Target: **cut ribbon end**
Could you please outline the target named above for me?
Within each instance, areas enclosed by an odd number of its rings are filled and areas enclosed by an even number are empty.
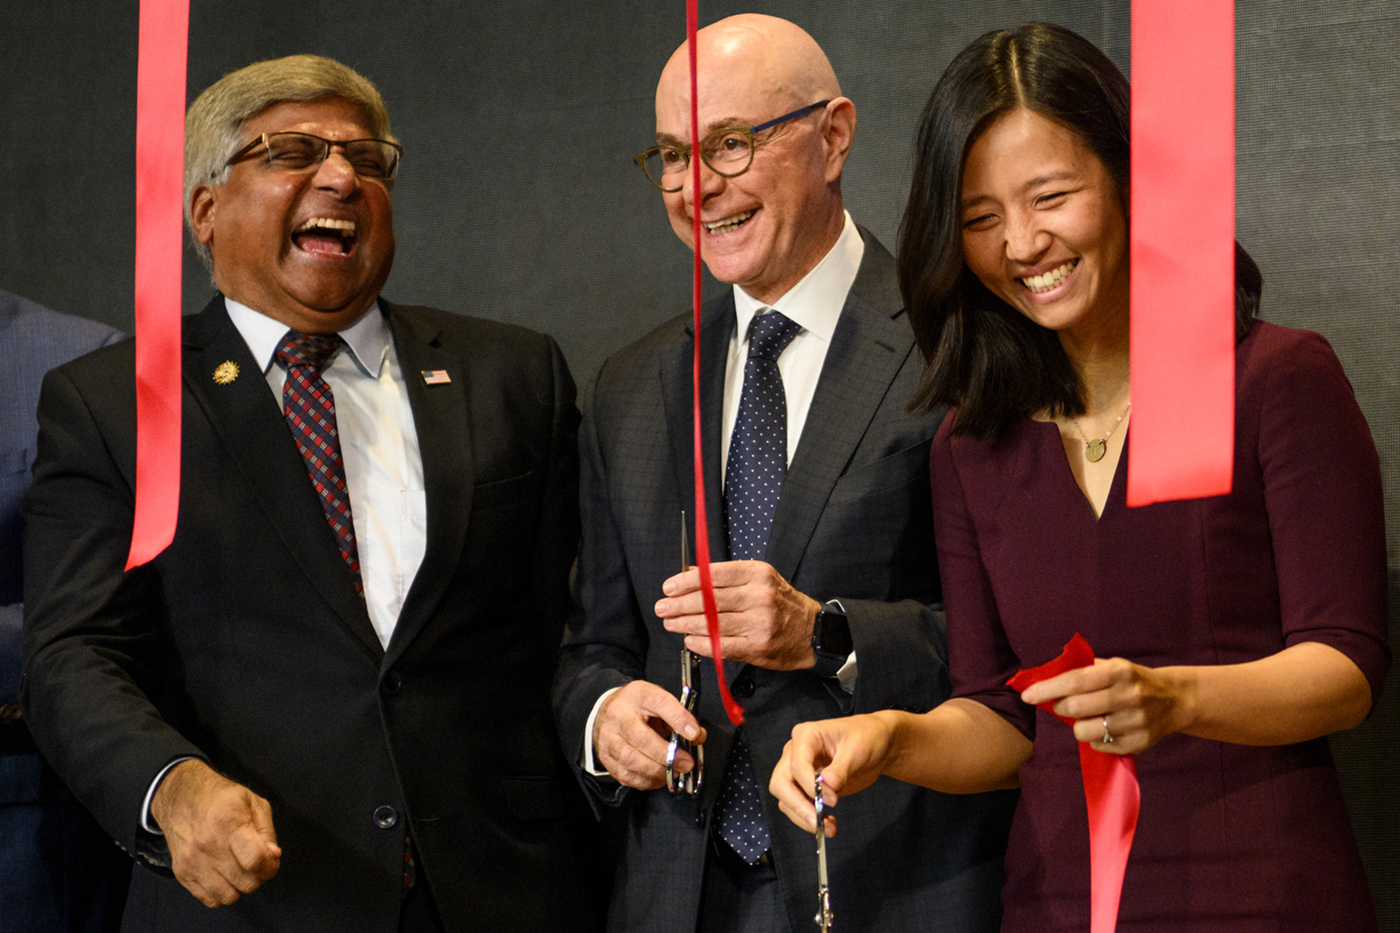
[[[1111,933],[1115,930],[1125,872],[1140,809],[1140,791],[1133,757],[1096,751],[1085,741],[1078,746],[1088,816],[1091,883],[1091,912],[1090,933]],[[1068,671],[1091,666],[1096,656],[1085,639],[1076,632],[1058,657],[1038,667],[1021,670],[1007,681],[1008,686],[1019,691]],[[1052,700],[1037,706],[1053,715]],[[1056,717],[1071,725],[1073,721],[1064,717]]]

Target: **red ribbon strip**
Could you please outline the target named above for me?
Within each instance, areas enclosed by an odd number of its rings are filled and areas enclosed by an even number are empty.
[[[1088,814],[1091,882],[1091,916],[1090,933],[1111,933],[1115,930],[1121,896],[1123,879],[1135,832],[1140,805],[1140,791],[1133,757],[1095,751],[1086,743],[1079,743],[1080,762]],[[1008,681],[1008,686],[1019,691],[1070,670],[1091,666],[1094,662],[1094,651],[1077,632],[1067,644],[1059,657],[1039,667],[1020,671]],[[1053,714],[1052,702],[1039,704],[1039,708]],[[1073,719],[1056,716],[1071,726]]]
[[[687,0],[687,35],[691,97],[690,104],[692,151],[690,166],[692,172],[694,261],[692,294],[694,343],[692,368],[693,466],[696,524],[696,554],[709,639],[721,697],[729,720],[736,727],[744,723],[744,711],[731,695],[722,663],[718,614],[711,569],[705,489],[701,419],[701,357],[700,353],[702,297],[701,214],[701,163],[699,143],[697,59],[698,0]]]
[[[1131,388],[1133,404],[1127,505],[1226,494],[1231,490],[1234,429],[1234,4],[1228,0],[1134,0],[1132,5],[1131,262]]]
[[[135,509],[127,570],[151,561],[173,540],[178,516],[181,436],[181,303],[184,123],[189,10],[188,0],[141,0],[139,14],[136,145],[135,293],[137,443]]]

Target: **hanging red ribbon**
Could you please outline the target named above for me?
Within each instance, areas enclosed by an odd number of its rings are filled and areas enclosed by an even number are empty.
[[[689,60],[690,110],[692,153],[690,168],[692,173],[694,262],[692,295],[694,343],[692,367],[692,387],[693,467],[696,525],[696,554],[709,639],[721,697],[730,722],[737,727],[744,722],[744,711],[730,693],[721,658],[719,621],[711,568],[705,489],[701,419],[701,354],[702,265],[701,246],[702,229],[700,205],[701,175],[701,159],[699,153],[698,91],[697,64],[698,0],[687,0],[687,39]]]
[[[1231,490],[1234,429],[1234,4],[1228,0],[1134,0],[1132,5],[1131,260],[1131,388],[1133,404],[1127,505],[1226,494]]]
[[[1090,933],[1111,933],[1115,930],[1121,896],[1123,879],[1135,832],[1140,805],[1140,791],[1133,757],[1095,751],[1088,743],[1079,743],[1079,754],[1088,815],[1091,883],[1091,914]],[[1066,645],[1060,656],[1044,665],[1019,672],[1007,682],[1017,692],[1067,671],[1092,666],[1095,652],[1077,632]],[[1052,703],[1046,702],[1038,707],[1053,714]],[[1069,725],[1074,720],[1057,717]]]
[[[189,11],[188,0],[141,0],[139,15],[136,142],[135,291],[137,443],[135,510],[127,570],[153,560],[173,539],[178,515],[181,429],[181,354],[182,192],[186,71]]]

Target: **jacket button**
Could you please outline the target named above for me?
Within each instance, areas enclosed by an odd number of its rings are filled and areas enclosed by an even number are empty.
[[[374,812],[373,817],[375,823],[379,828],[387,830],[391,828],[397,823],[398,817],[395,809],[387,805],[378,807]]]
[[[402,679],[400,674],[396,671],[390,670],[383,678],[381,682],[381,690],[387,695],[393,695],[398,693],[402,687]]]
[[[731,687],[731,693],[736,697],[742,699],[747,699],[752,697],[755,688],[752,678],[746,673],[736,678]]]

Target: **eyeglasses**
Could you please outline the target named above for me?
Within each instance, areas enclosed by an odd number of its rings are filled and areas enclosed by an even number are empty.
[[[755,135],[767,129],[802,117],[815,110],[826,106],[831,101],[823,100],[746,129],[738,127],[723,127],[715,129],[701,139],[700,154],[704,164],[720,176],[731,178],[742,174],[751,167],[756,145]],[[650,183],[664,192],[680,191],[683,181],[683,174],[690,166],[691,146],[654,146],[633,158]]]
[[[329,155],[333,148],[338,148],[359,177],[389,182],[395,177],[403,149],[398,144],[378,139],[362,139],[334,141],[301,132],[276,132],[262,134],[230,157],[223,167],[228,167],[245,158],[260,146],[266,146],[266,161],[272,168],[290,172],[304,171],[320,165]]]

